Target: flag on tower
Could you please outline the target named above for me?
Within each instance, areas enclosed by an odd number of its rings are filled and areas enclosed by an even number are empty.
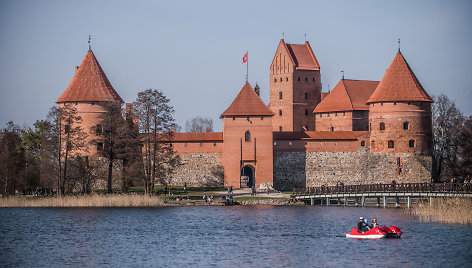
[[[241,63],[246,63],[248,60],[248,53],[247,53],[243,56],[242,60],[244,61]]]

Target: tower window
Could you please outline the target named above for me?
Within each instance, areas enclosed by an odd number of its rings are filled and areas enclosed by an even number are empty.
[[[409,122],[403,122],[403,128],[404,130],[408,130],[409,128]]]
[[[250,141],[251,137],[250,131],[246,131],[245,134],[245,141]]]
[[[308,115],[308,111],[309,110],[305,109],[305,115]]]
[[[70,131],[70,125],[68,124],[64,126],[64,129],[65,133],[69,133]]]
[[[282,132],[283,130],[282,126],[279,126],[279,131]]]
[[[103,150],[103,143],[102,142],[98,142],[97,145],[97,151],[99,151]]]
[[[288,81],[288,77],[286,77],[286,81]]]
[[[332,125],[330,128],[330,131],[334,131],[335,129],[334,125],[333,127]]]
[[[283,98],[283,93],[281,92],[279,92],[279,99],[282,100]]]
[[[389,140],[388,143],[388,148],[394,148],[394,141],[393,140]]]
[[[278,79],[274,78],[274,83],[278,81],[276,80]]]
[[[305,81],[308,82],[308,78],[306,77],[305,76]]]
[[[409,140],[409,148],[414,148],[415,146],[415,140]]]
[[[380,130],[385,130],[385,124],[386,123],[382,122],[380,124]]]
[[[305,92],[305,99],[308,99],[308,94],[309,93]]]
[[[265,119],[264,118],[264,116],[261,116],[261,120]]]
[[[280,77],[280,82],[282,82],[282,77]]]
[[[279,110],[279,116],[282,116],[282,110]]]
[[[298,82],[300,82],[300,77],[298,77]]]
[[[200,147],[203,147],[203,143],[200,143]]]
[[[235,117],[233,117],[233,120],[235,120]]]
[[[372,123],[369,123],[369,131],[373,130],[372,129]]]
[[[361,147],[365,147],[365,141],[361,141]]]
[[[322,118],[322,114],[321,112],[319,117]]]
[[[312,82],[315,82],[315,78],[311,79],[314,81]]]

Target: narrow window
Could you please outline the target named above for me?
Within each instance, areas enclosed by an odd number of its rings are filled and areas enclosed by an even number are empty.
[[[187,148],[188,146],[187,142],[186,144],[185,142],[184,147]]]
[[[404,130],[408,130],[409,128],[409,122],[403,122],[403,128]]]
[[[305,92],[305,99],[308,99],[308,94],[309,93]]]
[[[279,110],[279,116],[282,116],[282,110]]]
[[[278,79],[274,78],[274,83],[278,81],[276,80]]]
[[[414,148],[415,146],[415,140],[409,140],[409,148]]]
[[[365,141],[361,141],[361,147],[365,147]]]
[[[315,78],[313,78],[312,81],[315,82]]]
[[[393,140],[389,140],[388,143],[388,148],[394,148],[394,141]]]
[[[398,104],[396,103],[398,102],[394,102],[394,105]]]
[[[288,77],[286,77],[286,81],[288,81]]]
[[[374,149],[375,147],[375,141],[372,141],[371,144],[371,149]]]
[[[102,142],[98,142],[97,145],[97,151],[99,151],[103,150],[103,143]]]
[[[265,117],[261,116],[261,120],[265,119],[263,118]]]
[[[300,77],[298,77],[298,82],[300,82]]]
[[[281,92],[279,92],[279,99],[282,100],[283,98],[283,93]]]
[[[233,117],[233,120],[235,120],[235,117]]]
[[[203,143],[200,143],[200,147],[203,147]]]
[[[382,122],[380,124],[380,130],[385,130],[385,124],[386,123]]]
[[[305,81],[308,82],[308,78],[306,77],[305,76]]]
[[[322,118],[322,114],[321,112],[319,117]]]
[[[328,117],[330,117],[330,113],[328,111],[327,116]]]
[[[282,77],[280,77],[280,82],[282,82]]]
[[[369,131],[372,131],[372,123],[369,123]]]
[[[308,115],[308,111],[309,110],[305,109],[305,115]]]
[[[213,143],[213,146],[216,146],[216,143]]]
[[[281,133],[283,129],[282,126],[279,126],[279,130]]]
[[[336,111],[335,113],[335,117],[339,116],[338,115]]]
[[[246,131],[245,134],[245,141],[250,141],[251,137],[250,131]]]
[[[336,130],[335,129],[334,126],[331,126],[330,129],[332,131]]]
[[[69,133],[70,131],[70,125],[68,124],[63,127],[65,127],[64,131],[65,129],[65,133]]]

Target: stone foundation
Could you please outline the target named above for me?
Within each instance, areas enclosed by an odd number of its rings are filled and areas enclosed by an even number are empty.
[[[221,164],[222,153],[193,153],[189,154],[181,155],[181,165],[176,168],[167,183],[171,185],[183,185],[187,182],[187,186],[197,187],[218,186],[223,186],[223,175],[224,177],[222,162]]]

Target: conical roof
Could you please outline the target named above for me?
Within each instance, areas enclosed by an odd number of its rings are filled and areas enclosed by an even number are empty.
[[[396,55],[376,89],[366,103],[381,102],[404,101],[415,101],[432,102],[431,97],[426,92],[418,80],[405,59],[400,51]]]
[[[247,81],[241,90],[231,104],[226,110],[220,117],[231,116],[272,116],[274,115],[270,109],[269,109],[255,92],[251,86]]]
[[[83,60],[71,81],[69,85],[56,102],[56,103],[69,102],[110,102],[110,101],[123,103],[122,99],[114,89],[91,50],[89,50],[86,54]]]

